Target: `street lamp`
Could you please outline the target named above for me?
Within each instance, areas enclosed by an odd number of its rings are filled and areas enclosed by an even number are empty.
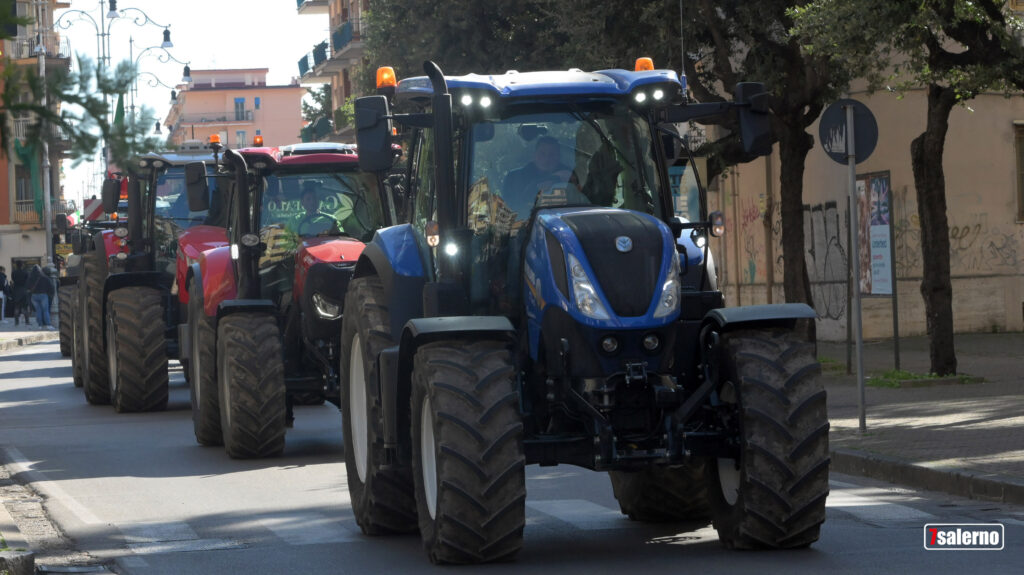
[[[162,63],[168,63],[172,61],[184,65],[183,76],[182,81],[186,83],[191,82],[190,71],[190,67],[188,63],[180,61],[171,54],[163,45],[147,47],[140,51],[138,56],[134,56],[134,39],[130,37],[130,46],[129,57],[132,61],[135,74],[132,85],[130,107],[131,112],[134,117],[135,105],[135,96],[138,90],[138,78],[142,73],[137,71],[139,62],[145,54],[153,50],[160,50],[164,53],[157,55],[157,59]],[[162,85],[168,87],[151,73],[145,72],[155,78]],[[169,38],[169,31],[165,30],[165,38]],[[157,85],[152,83],[149,84],[155,87]]]

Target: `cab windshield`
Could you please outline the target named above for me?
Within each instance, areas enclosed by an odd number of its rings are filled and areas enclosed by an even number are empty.
[[[469,134],[470,226],[507,224],[514,227],[528,221],[533,209],[564,206],[614,207],[639,211],[661,217],[662,208],[657,196],[659,187],[651,133],[648,120],[621,101],[511,107],[502,118],[473,124]]]
[[[320,235],[344,235],[368,242],[376,230],[383,225],[383,211],[376,181],[373,174],[356,171],[334,171],[296,172],[278,171],[265,175],[261,180],[262,208],[260,212],[260,230],[271,227],[285,230],[298,237],[314,237]]]

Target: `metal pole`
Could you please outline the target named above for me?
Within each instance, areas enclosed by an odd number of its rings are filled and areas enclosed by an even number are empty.
[[[41,142],[42,162],[42,186],[45,228],[44,255],[45,267],[52,268],[53,264],[52,251],[52,226],[53,220],[50,201],[50,162],[48,144],[47,122],[45,116],[40,118],[42,134]],[[41,108],[47,109],[46,73],[46,49],[43,34],[41,30],[38,36],[39,40],[38,63],[39,74],[42,84]],[[45,22],[44,15],[45,7],[42,0],[37,3],[37,20],[39,27]]]
[[[890,181],[888,198],[889,206],[889,227],[890,235],[889,239],[890,245],[890,252],[892,283],[893,338],[894,348],[894,369],[900,371],[900,349],[899,332],[898,281],[896,261],[895,236],[895,215],[893,209],[893,198],[894,192]]]
[[[854,336],[856,344],[856,368],[858,388],[859,430],[862,432],[866,431],[865,388],[863,368],[863,343],[861,314],[859,244],[858,209],[858,200],[856,190],[856,161],[854,123],[854,105],[846,105],[847,133],[847,155],[849,171],[848,193],[849,199],[853,275],[852,280],[853,303],[852,316]]]

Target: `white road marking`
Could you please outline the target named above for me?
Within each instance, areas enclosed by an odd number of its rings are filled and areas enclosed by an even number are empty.
[[[200,536],[185,522],[170,521],[163,522],[118,523],[117,526],[121,531],[127,544],[148,543],[175,541],[198,540]]]
[[[356,541],[358,535],[342,523],[337,518],[315,513],[303,513],[299,514],[285,513],[276,514],[257,517],[260,524],[291,545],[304,545],[330,543],[347,543]]]
[[[236,541],[221,539],[198,539],[194,540],[154,542],[150,543],[135,543],[127,545],[128,549],[139,555],[146,555],[162,553],[170,553],[245,548],[246,544]]]
[[[40,462],[28,460],[16,447],[4,447],[11,469],[15,473],[23,473],[29,478],[32,488],[45,495],[52,501],[58,502],[65,507],[83,523],[89,525],[95,525],[104,523],[86,507],[73,498],[55,481],[50,480],[42,473],[32,468]]]
[[[117,558],[116,560],[122,567],[130,569],[142,569],[150,567],[150,563],[140,556],[135,555],[131,556],[125,556]]]
[[[526,504],[530,508],[570,524],[582,530],[596,530],[634,528],[641,525],[637,522],[631,521],[617,509],[611,509],[586,500],[570,499],[572,500],[540,500],[532,501],[528,500]]]
[[[887,523],[899,521],[918,522],[933,519],[934,515],[911,507],[890,502],[881,497],[893,495],[884,490],[868,487],[864,487],[842,482],[830,481],[831,490],[826,503],[826,507],[837,509],[850,514],[862,520],[874,523]]]

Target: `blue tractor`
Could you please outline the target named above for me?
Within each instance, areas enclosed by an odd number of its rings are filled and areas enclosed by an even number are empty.
[[[378,72],[381,94],[357,99],[355,111],[360,166],[393,183],[398,169],[405,223],[378,230],[358,261],[344,305],[340,367],[348,487],[356,520],[367,535],[419,530],[430,560],[441,563],[478,563],[512,558],[521,547],[525,520],[525,465],[570,464],[608,473],[622,512],[639,521],[711,518],[723,544],[736,548],[799,548],[817,541],[824,518],[829,464],[825,397],[814,347],[794,326],[816,316],[806,304],[786,304],[725,308],[709,255],[709,240],[724,231],[721,213],[708,214],[703,189],[679,218],[667,168],[679,148],[670,125],[716,114],[738,113],[744,144],[752,155],[767,152],[768,118],[762,84],[739,84],[733,103],[687,104],[676,72],[638,65],[638,70],[566,71],[448,77],[428,61],[425,75],[386,85],[393,71]]]

